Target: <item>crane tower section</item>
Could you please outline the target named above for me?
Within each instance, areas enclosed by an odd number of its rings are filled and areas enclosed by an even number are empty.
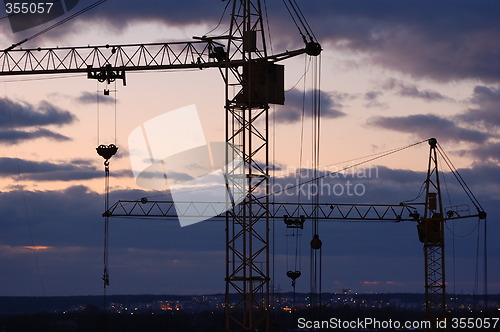
[[[110,83],[118,79],[126,84],[126,71],[173,70],[219,68],[225,83],[226,165],[227,203],[231,207],[226,213],[226,331],[269,331],[269,286],[269,159],[268,136],[269,104],[284,104],[284,67],[276,62],[303,54],[318,56],[323,49],[308,32],[309,41],[303,36],[305,48],[269,55],[266,46],[266,36],[260,0],[233,0],[229,3],[232,7],[229,34],[215,37],[195,37],[195,41],[120,45],[104,45],[96,46],[16,49],[25,41],[15,44],[0,52],[0,75],[16,75],[86,73],[88,78]],[[233,193],[239,193],[236,200]]]
[[[234,154],[238,156],[241,164],[227,170],[227,182],[231,192],[244,192],[243,202],[233,206],[226,214],[226,331],[269,331],[269,211],[268,207],[269,179],[268,114],[270,103],[284,104],[284,90],[283,67],[268,61],[264,26],[260,1],[243,0],[233,2],[225,66],[223,74],[225,82],[226,140],[228,148],[234,149]],[[243,60],[243,66],[235,67],[230,64],[236,60]],[[230,162],[229,153],[226,153],[226,165]],[[257,195],[264,195],[264,199],[257,199]]]

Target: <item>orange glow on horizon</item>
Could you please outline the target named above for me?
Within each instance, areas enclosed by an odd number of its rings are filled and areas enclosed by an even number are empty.
[[[22,247],[26,249],[37,250],[46,250],[50,248],[49,246],[24,246]]]

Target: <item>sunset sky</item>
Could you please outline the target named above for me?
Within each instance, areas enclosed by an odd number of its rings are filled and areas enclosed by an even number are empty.
[[[489,292],[500,293],[500,222],[500,27],[500,2],[495,0],[354,0],[311,0],[298,2],[323,50],[321,58],[321,165],[332,171],[354,164],[352,160],[436,137],[488,214]],[[86,78],[86,74],[70,75],[0,76],[0,261],[0,295],[101,295],[104,189],[103,159],[94,152],[97,144],[118,144],[119,152],[111,161],[111,201],[149,197],[165,198],[162,191],[147,192],[134,183],[128,152],[128,136],[134,128],[156,116],[192,104],[196,105],[207,141],[224,141],[224,83],[217,69],[127,73],[127,86],[118,83],[107,86]],[[177,221],[135,219],[111,219],[110,294],[195,294],[224,292],[225,238],[223,222],[209,221],[182,228]],[[329,292],[347,288],[360,292],[424,292],[423,253],[414,223],[356,223],[323,223],[320,235],[323,241],[323,290]],[[176,1],[152,1],[108,0],[102,5],[25,44],[22,48],[184,41],[207,34],[214,36],[227,33],[230,10],[223,12],[227,2],[214,0]],[[298,180],[292,170],[311,167],[311,118],[308,107],[302,123],[302,98],[305,90],[307,106],[312,87],[313,61],[305,55],[285,61],[285,106],[272,106],[271,150],[278,183],[284,184]],[[363,166],[377,170],[367,178],[351,179],[366,189],[362,197],[337,196],[320,198],[325,202],[366,202],[395,204],[416,197],[425,178],[429,147],[426,143]],[[446,246],[448,292],[482,292],[482,270],[483,224],[474,219],[446,223]],[[270,52],[278,53],[303,47],[300,36],[282,1],[265,1],[270,28]],[[294,258],[287,253],[295,251],[281,219],[274,222],[274,287],[291,292],[291,283],[285,274]],[[3,8],[0,14],[0,49],[33,35],[58,20],[24,31],[13,33]],[[467,204],[473,214],[474,208],[443,164],[445,206]],[[310,230],[307,226],[302,235],[302,277],[296,281],[298,291],[308,291]],[[72,12],[93,3],[89,0],[81,0]],[[345,184],[346,178],[328,179],[329,183]],[[104,97],[103,88],[117,91]],[[301,127],[305,138],[301,146]],[[476,275],[477,256],[480,268]],[[480,288],[474,288],[478,277]]]

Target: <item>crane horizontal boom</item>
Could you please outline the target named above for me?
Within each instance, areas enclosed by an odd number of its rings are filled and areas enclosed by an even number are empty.
[[[316,218],[322,220],[377,221],[390,221],[394,222],[409,221],[418,221],[421,215],[418,211],[423,207],[424,203],[402,204],[339,204],[285,203],[277,203],[269,202],[270,218],[297,217],[302,216],[307,219]],[[109,210],[104,213],[105,216],[114,217],[145,217],[175,219],[179,216],[196,218],[205,217],[209,218],[217,213],[222,202],[183,202],[163,201],[152,201],[145,199],[139,200],[121,200],[112,205]],[[480,215],[460,215],[455,213],[449,215],[445,220],[450,220],[475,217]],[[213,219],[224,219],[223,215],[213,217]],[[259,211],[264,213],[263,206]]]
[[[411,221],[419,221],[421,216],[419,211],[423,209],[424,203],[400,204],[333,204],[323,203],[319,204],[307,203],[285,203],[269,202],[270,218],[297,217],[302,216],[307,219],[315,218],[326,221],[340,221],[390,221],[394,222]],[[225,215],[218,215],[214,217],[223,202],[178,202],[143,199],[141,200],[120,200],[111,206],[103,215],[111,217],[145,217],[175,219],[179,216],[198,218],[203,217],[222,220]],[[448,214],[444,220],[452,220],[477,217],[484,219],[483,214],[458,213],[454,211]],[[264,214],[263,206],[258,210]]]
[[[11,75],[21,75],[65,73],[88,73],[89,78],[95,78],[103,81],[109,79],[106,73],[115,73],[117,78],[124,78],[124,71],[135,71],[181,69],[201,69],[213,67],[222,68],[226,66],[226,55],[223,45],[210,38],[201,38],[201,40],[182,42],[114,45],[71,47],[43,48],[12,50],[5,50],[0,53],[0,76]],[[276,55],[272,55],[260,60],[275,62],[306,53],[308,49],[304,48],[293,51],[287,51]],[[241,66],[249,62],[244,60],[231,59],[229,66],[236,67]]]

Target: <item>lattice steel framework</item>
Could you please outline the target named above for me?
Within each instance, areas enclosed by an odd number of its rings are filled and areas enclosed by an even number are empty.
[[[118,45],[103,45],[72,47],[40,48],[18,50],[12,50],[0,52],[0,75],[18,75],[64,73],[77,73],[81,72],[95,74],[107,68],[115,72],[168,69],[174,69],[198,67],[202,68],[220,66],[219,60],[224,59],[217,59],[215,51],[217,47],[223,45],[211,39],[198,40],[200,41]]]
[[[446,316],[444,249],[444,221],[477,217],[483,220],[486,216],[484,211],[478,210],[476,214],[464,213],[450,209],[444,213],[441,196],[437,154],[435,139],[429,139],[430,146],[427,173],[425,183],[425,201],[419,202],[392,204],[369,204],[289,203],[267,202],[263,203],[253,199],[252,212],[259,217],[266,215],[266,227],[270,219],[287,222],[288,217],[293,216],[310,221],[314,219],[325,221],[386,221],[399,222],[406,221],[417,222],[419,237],[424,245],[425,270],[426,314],[428,319],[434,323]],[[176,218],[178,212],[184,217],[192,217],[196,219],[202,216],[211,217],[222,202],[177,202],[167,201],[150,201],[145,198],[138,201],[118,201],[105,212],[105,216]],[[231,311],[228,317],[233,320],[237,318],[244,318],[234,314],[238,311]],[[235,212],[249,206],[246,201],[242,206],[235,206]],[[212,220],[221,220],[222,216],[216,216]],[[236,310],[234,305],[231,309]],[[294,222],[293,217],[290,222]]]
[[[232,191],[247,192],[242,204],[235,204],[226,217],[227,226],[226,307],[226,330],[269,331],[269,219],[268,198],[257,200],[257,194],[266,195],[269,187],[268,160],[268,117],[269,103],[284,103],[283,80],[283,67],[273,63],[305,53],[316,57],[321,51],[321,46],[312,40],[306,43],[304,48],[271,55],[267,54],[264,26],[260,1],[233,0],[229,35],[214,37],[199,37],[196,41],[121,45],[100,45],[96,46],[18,49],[14,45],[0,53],[0,76],[44,74],[86,73],[88,78],[110,83],[120,78],[125,85],[125,72],[130,71],[171,70],[195,68],[203,69],[212,67],[219,68],[225,82],[226,141],[231,150],[227,154],[227,162],[236,154],[240,159],[242,164],[226,171],[228,186]],[[235,303],[231,303],[229,295],[232,291],[241,297]]]
[[[269,186],[268,162],[269,158],[268,137],[268,119],[269,101],[267,93],[261,94],[261,88],[267,86],[267,53],[260,1],[239,0],[233,3],[227,52],[228,64],[235,59],[243,60],[246,64],[242,67],[226,66],[223,76],[226,83],[226,145],[234,150],[234,154],[240,156],[242,164],[226,171],[229,188],[234,192],[244,191],[245,199],[226,213],[226,331],[269,331],[269,219],[268,198],[259,201],[255,196],[262,193],[267,197]],[[226,166],[230,161],[230,153],[226,152]]]
[[[303,216],[307,221],[315,217],[320,220],[379,221],[401,222],[406,221],[418,221],[423,211],[423,203],[401,204],[337,204],[289,203],[269,202],[269,218],[281,220],[288,216]],[[191,201],[187,202],[151,200],[145,198],[141,200],[121,200],[112,205],[105,215],[112,217],[143,217],[175,219],[180,215],[185,218],[193,218],[197,220],[201,217],[211,218],[211,220],[225,220],[225,216],[212,217],[224,202],[199,202]],[[466,218],[471,216],[454,216],[446,220]],[[257,213],[263,213],[263,206],[259,204]]]
[[[427,318],[434,323],[437,321],[446,317],[446,294],[445,265],[444,222],[445,218],[440,187],[437,153],[437,140],[433,138],[428,141],[430,146],[427,175],[425,185],[425,196],[424,215],[418,225],[420,239],[423,243],[425,270],[425,292],[426,300],[425,302]]]
[[[0,76],[43,74],[87,73],[88,78],[104,81],[125,80],[125,71],[139,71],[218,67],[225,81],[226,140],[232,151],[228,152],[227,161],[235,154],[241,157],[241,165],[227,171],[228,187],[233,191],[244,191],[246,195],[242,203],[233,205],[233,209],[226,214],[226,331],[269,331],[269,218],[281,217],[277,214],[315,216],[319,219],[346,220],[419,220],[418,225],[420,238],[424,245],[425,267],[426,311],[430,319],[435,320],[446,316],[444,249],[444,220],[474,217],[485,218],[485,212],[474,215],[460,216],[444,215],[441,197],[435,139],[429,139],[430,148],[423,219],[419,216],[415,209],[405,205],[394,205],[336,204],[332,205],[280,204],[271,216],[268,202],[269,183],[268,112],[270,103],[283,103],[282,91],[273,89],[283,84],[279,80],[281,68],[273,63],[301,54],[319,55],[321,48],[316,42],[307,43],[305,48],[273,55],[267,55],[264,27],[260,0],[233,0],[230,31],[228,36],[198,38],[197,41],[185,42],[22,49],[9,48],[0,53]],[[120,201],[105,212],[110,216],[169,216],[171,210],[161,211],[161,205],[172,202],[128,202]],[[230,302],[231,291],[240,297],[234,302]],[[130,205],[134,208],[128,211],[126,205]],[[204,210],[197,215],[211,212]],[[407,217],[402,212],[413,214]]]
[[[97,79],[101,81],[108,80],[125,79],[125,72],[159,70],[167,70],[217,68],[223,68],[227,65],[223,45],[230,36],[223,36],[219,37],[203,37],[196,41],[134,44],[113,44],[71,47],[43,48],[29,48],[0,51],[0,76],[14,76],[19,75],[85,73],[88,78]],[[306,53],[306,48],[269,56],[268,61],[280,61],[298,55]],[[234,58],[228,66],[235,67],[245,65],[244,60]]]

